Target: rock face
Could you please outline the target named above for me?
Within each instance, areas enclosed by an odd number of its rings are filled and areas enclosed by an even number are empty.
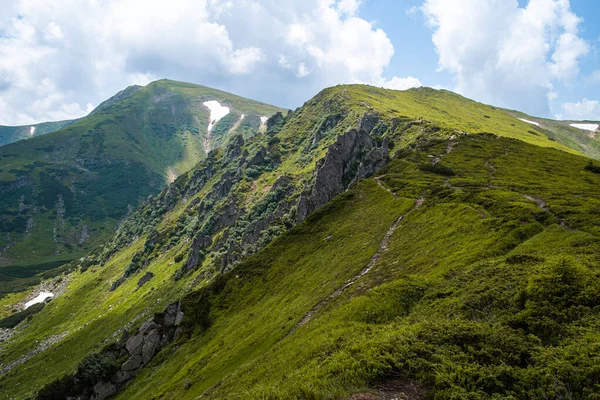
[[[379,147],[375,141],[365,130],[352,130],[343,135],[340,135],[335,143],[330,146],[321,166],[316,170],[314,184],[311,190],[302,194],[298,203],[297,222],[301,222],[313,211],[319,208],[360,180],[373,174],[387,164],[389,158],[386,141]]]
[[[108,381],[96,382],[93,388],[84,388],[85,392],[76,398],[83,400],[103,400],[118,393],[130,380],[134,378],[138,371],[149,363],[160,350],[178,337],[180,332],[179,328],[184,316],[179,303],[173,303],[168,306],[163,313],[157,314],[147,321],[131,336],[126,329],[117,345],[117,352],[120,351],[121,357],[128,356],[116,373],[112,375]]]

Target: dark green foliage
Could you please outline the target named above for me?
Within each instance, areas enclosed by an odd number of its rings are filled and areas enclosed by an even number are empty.
[[[591,313],[593,308],[600,305],[600,280],[588,270],[566,259],[562,259],[555,264],[546,267],[538,274],[531,277],[528,286],[519,301],[524,302],[524,309],[514,318],[517,326],[525,328],[528,332],[537,336],[547,343],[556,343],[567,335],[569,323],[580,319]]]
[[[420,169],[424,171],[448,177],[456,175],[454,171],[450,168],[446,166],[439,163],[434,163],[436,164],[425,164],[420,166]]]
[[[594,164],[593,161],[590,161],[585,167],[586,170],[595,173],[600,174],[600,166]]]
[[[45,304],[44,302],[35,304],[22,311],[16,312],[11,315],[0,320],[0,328],[7,329],[11,329],[18,325],[19,323],[32,316],[40,311],[44,308]]]
[[[82,395],[90,395],[95,384],[101,381],[106,381],[118,370],[117,365],[117,357],[115,351],[109,348],[99,353],[92,354],[84,358],[79,364],[75,373],[65,375],[58,379],[44,386],[38,393],[36,397],[37,400],[61,400],[71,397],[76,397]]]
[[[77,369],[76,376],[77,379],[82,385],[90,387],[102,380],[108,380],[109,377],[117,371],[116,364],[116,358],[114,354],[109,352],[104,352],[90,355],[82,360]]]

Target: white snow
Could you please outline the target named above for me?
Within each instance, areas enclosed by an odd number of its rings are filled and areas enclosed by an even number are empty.
[[[224,117],[229,114],[230,110],[229,107],[223,106],[217,101],[211,100],[213,101],[207,101],[202,104],[208,108],[209,108],[210,112],[210,121],[208,127],[208,132],[210,133],[214,126]]]
[[[31,128],[30,126],[30,130],[29,134],[32,135],[33,135],[36,129],[36,128],[32,126]]]
[[[525,119],[521,118],[518,119],[524,122],[538,126],[540,125],[539,123]]]
[[[260,118],[261,122],[263,125],[266,124],[267,120],[268,122],[268,117],[264,117],[264,116]]]
[[[600,126],[599,124],[570,124],[570,126],[580,129],[594,132],[594,131],[598,130],[598,129]]]
[[[25,309],[26,309],[35,304],[37,304],[43,302],[48,298],[50,297],[54,297],[54,294],[50,292],[41,292],[38,296],[31,300],[25,303]]]

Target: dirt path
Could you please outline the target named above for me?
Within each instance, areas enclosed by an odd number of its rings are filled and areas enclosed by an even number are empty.
[[[528,195],[521,194],[523,195],[521,196],[533,202],[537,205],[537,207],[543,210],[548,211],[547,203],[542,199],[538,197],[535,197]]]
[[[315,313],[320,309],[330,303],[358,280],[362,277],[368,274],[379,260],[384,252],[387,251],[390,239],[393,234],[408,213],[420,207],[426,199],[422,196],[416,203],[414,207],[405,214],[399,217],[389,229],[381,241],[378,249],[372,257],[369,262],[361,271],[351,278],[329,296],[314,306],[296,325],[288,334],[288,336],[292,335],[295,331],[310,321]]]
[[[381,182],[381,178],[383,178],[383,176],[382,176],[374,178],[374,179],[378,185],[392,195],[393,197],[398,198],[400,197],[394,192],[387,187]]]

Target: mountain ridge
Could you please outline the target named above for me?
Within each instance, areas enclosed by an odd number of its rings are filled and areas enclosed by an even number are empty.
[[[236,132],[251,136],[261,129],[261,117],[281,109],[201,86],[165,80],[153,83],[142,89],[134,87],[111,98],[93,113],[61,130],[23,141],[0,147],[0,231],[0,258],[8,277],[29,277],[46,269],[82,256],[110,235],[118,222],[142,200],[160,191],[168,182],[189,169],[206,155],[203,145],[209,123],[209,110],[200,102],[204,98],[216,99],[231,106],[231,112],[217,124],[211,133],[210,147],[218,147]],[[248,114],[235,130],[230,130],[243,113]],[[37,254],[30,251],[33,246]]]
[[[111,239],[89,255],[66,266],[64,275],[56,279],[67,282],[63,293],[22,324],[0,345],[1,383],[7,397],[37,396],[41,399],[63,396],[147,398],[148,393],[164,398],[345,398],[374,395],[382,383],[397,387],[395,397],[407,386],[416,387],[421,395],[442,398],[541,398],[571,393],[584,399],[598,388],[585,385],[594,379],[598,292],[599,200],[600,177],[593,161],[502,110],[429,88],[397,93],[367,86],[341,86],[325,90],[296,110],[269,118],[264,130],[250,137],[236,134],[131,214]],[[19,293],[0,300],[0,305],[11,306],[28,295]]]

